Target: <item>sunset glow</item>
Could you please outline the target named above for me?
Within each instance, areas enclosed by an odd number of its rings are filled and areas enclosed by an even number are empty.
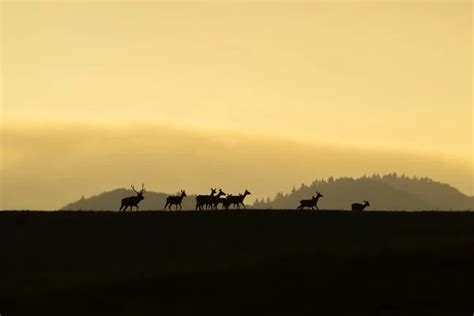
[[[239,193],[247,187],[253,191],[252,199],[270,196],[299,184],[330,176],[357,176],[379,172],[395,172],[428,177],[451,184],[466,194],[473,195],[472,3],[353,3],[301,2],[224,3],[76,2],[5,2],[1,2],[1,62],[2,96],[1,189],[0,208],[57,208],[81,196],[145,181],[149,189],[173,193],[184,188],[193,193],[208,191],[210,186],[222,186]]]

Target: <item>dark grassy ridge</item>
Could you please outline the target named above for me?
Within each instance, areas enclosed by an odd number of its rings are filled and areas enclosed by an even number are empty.
[[[314,314],[319,312],[323,315],[472,315],[474,308],[474,213],[454,212],[373,212],[357,213],[338,211],[249,211],[222,212],[144,212],[124,213],[102,212],[0,212],[0,314],[5,315],[108,315],[202,314],[239,315],[243,314],[286,315]]]

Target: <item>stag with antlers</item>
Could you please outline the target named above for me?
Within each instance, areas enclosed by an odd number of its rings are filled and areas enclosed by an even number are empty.
[[[185,190],[181,190],[181,194],[176,196],[168,196],[164,207],[165,211],[167,207],[171,210],[171,206],[174,205],[175,205],[175,210],[177,210],[179,205],[179,209],[181,210],[182,209],[182,205],[181,205],[183,198],[187,196]]]
[[[134,196],[128,197],[122,199],[121,202],[121,206],[119,210],[120,211],[122,211],[122,207],[125,212],[129,206],[132,211],[134,206],[137,208],[136,211],[140,210],[138,204],[144,199],[143,194],[145,192],[144,185],[143,183],[140,191],[137,191],[132,184],[131,187],[133,191],[138,195]]]

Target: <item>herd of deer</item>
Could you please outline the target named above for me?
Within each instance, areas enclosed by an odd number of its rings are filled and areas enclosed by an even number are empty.
[[[228,195],[220,189],[217,192],[217,189],[211,188],[211,195],[196,195],[196,210],[217,210],[220,204],[222,205],[222,209],[229,210],[230,206],[234,206],[234,209],[239,209],[241,205],[245,210],[245,205],[243,202],[246,196],[251,194],[248,190],[238,195]],[[140,191],[136,190],[133,185],[131,186],[136,195],[122,199],[119,211],[125,211],[129,206],[131,211],[135,206],[138,212],[139,207],[138,205],[144,198],[143,194],[145,190],[143,183]],[[164,209],[168,208],[170,210],[173,205],[175,206],[175,210],[182,209],[181,205],[183,198],[187,196],[185,191],[182,189],[180,194],[175,196],[168,196],[165,203]],[[312,196],[312,198],[307,200],[300,200],[300,204],[296,209],[302,209],[306,208],[319,210],[317,205],[318,201],[323,195],[316,191],[316,196]],[[362,211],[370,205],[369,201],[364,200],[364,204],[354,203],[350,206],[353,211]]]

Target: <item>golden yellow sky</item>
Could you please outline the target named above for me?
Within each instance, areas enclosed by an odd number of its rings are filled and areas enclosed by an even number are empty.
[[[472,195],[473,116],[472,109],[472,2],[409,3],[371,2],[278,2],[242,3],[192,2],[170,3],[148,2],[2,2],[1,6],[1,29],[2,188],[4,204],[10,207],[58,207],[69,199],[96,190],[127,186],[131,180],[126,177],[112,180],[82,177],[90,161],[79,161],[73,165],[58,159],[54,167],[45,162],[25,160],[25,156],[51,157],[69,150],[68,138],[81,133],[72,128],[97,130],[97,139],[105,141],[110,133],[123,136],[123,143],[131,140],[122,133],[133,127],[150,129],[157,139],[147,138],[145,149],[166,142],[181,142],[177,134],[163,140],[158,132],[165,128],[186,129],[186,135],[204,133],[206,143],[223,135],[269,146],[281,138],[298,146],[335,146],[343,151],[354,147],[367,149],[367,160],[373,161],[380,151],[398,152],[402,156],[426,157],[435,168],[423,168],[423,163],[410,164],[403,158],[396,164],[388,158],[370,166],[361,162],[351,169],[338,160],[334,152],[328,153],[324,171],[316,169],[309,175],[302,171],[293,176],[284,176],[300,158],[287,156],[288,170],[275,169],[267,175],[273,187],[269,190],[259,183],[262,197],[323,175],[356,175],[360,172],[395,171],[437,177]],[[54,199],[9,202],[10,194],[5,193],[6,187],[31,187],[43,181],[46,188],[58,179],[54,168],[62,168],[64,174],[75,174],[77,186]],[[207,183],[201,187],[182,173],[178,182],[170,174],[150,184],[158,190],[174,192],[189,183],[197,191],[209,189]],[[151,163],[134,146],[135,155],[130,166],[140,165],[136,181],[147,177],[144,165]],[[105,164],[115,150],[97,140],[96,145],[102,153],[94,163]],[[236,172],[250,175],[264,163],[258,157],[269,157],[261,153],[253,158],[255,162]],[[173,169],[188,159],[163,161],[156,148],[155,163]],[[224,156],[215,164],[229,165],[246,155],[244,149],[237,158]],[[216,173],[216,182],[232,184],[232,175]],[[203,165],[197,164],[185,174],[202,176]],[[25,132],[21,139],[18,131],[27,128],[32,123],[36,133]],[[37,176],[25,166],[43,166]],[[213,174],[217,165],[210,164],[205,168]],[[316,167],[321,157],[310,155]],[[182,145],[197,148],[188,140]],[[20,139],[29,145],[18,146]],[[106,124],[106,130],[96,127]],[[53,133],[61,125],[59,134]]]

